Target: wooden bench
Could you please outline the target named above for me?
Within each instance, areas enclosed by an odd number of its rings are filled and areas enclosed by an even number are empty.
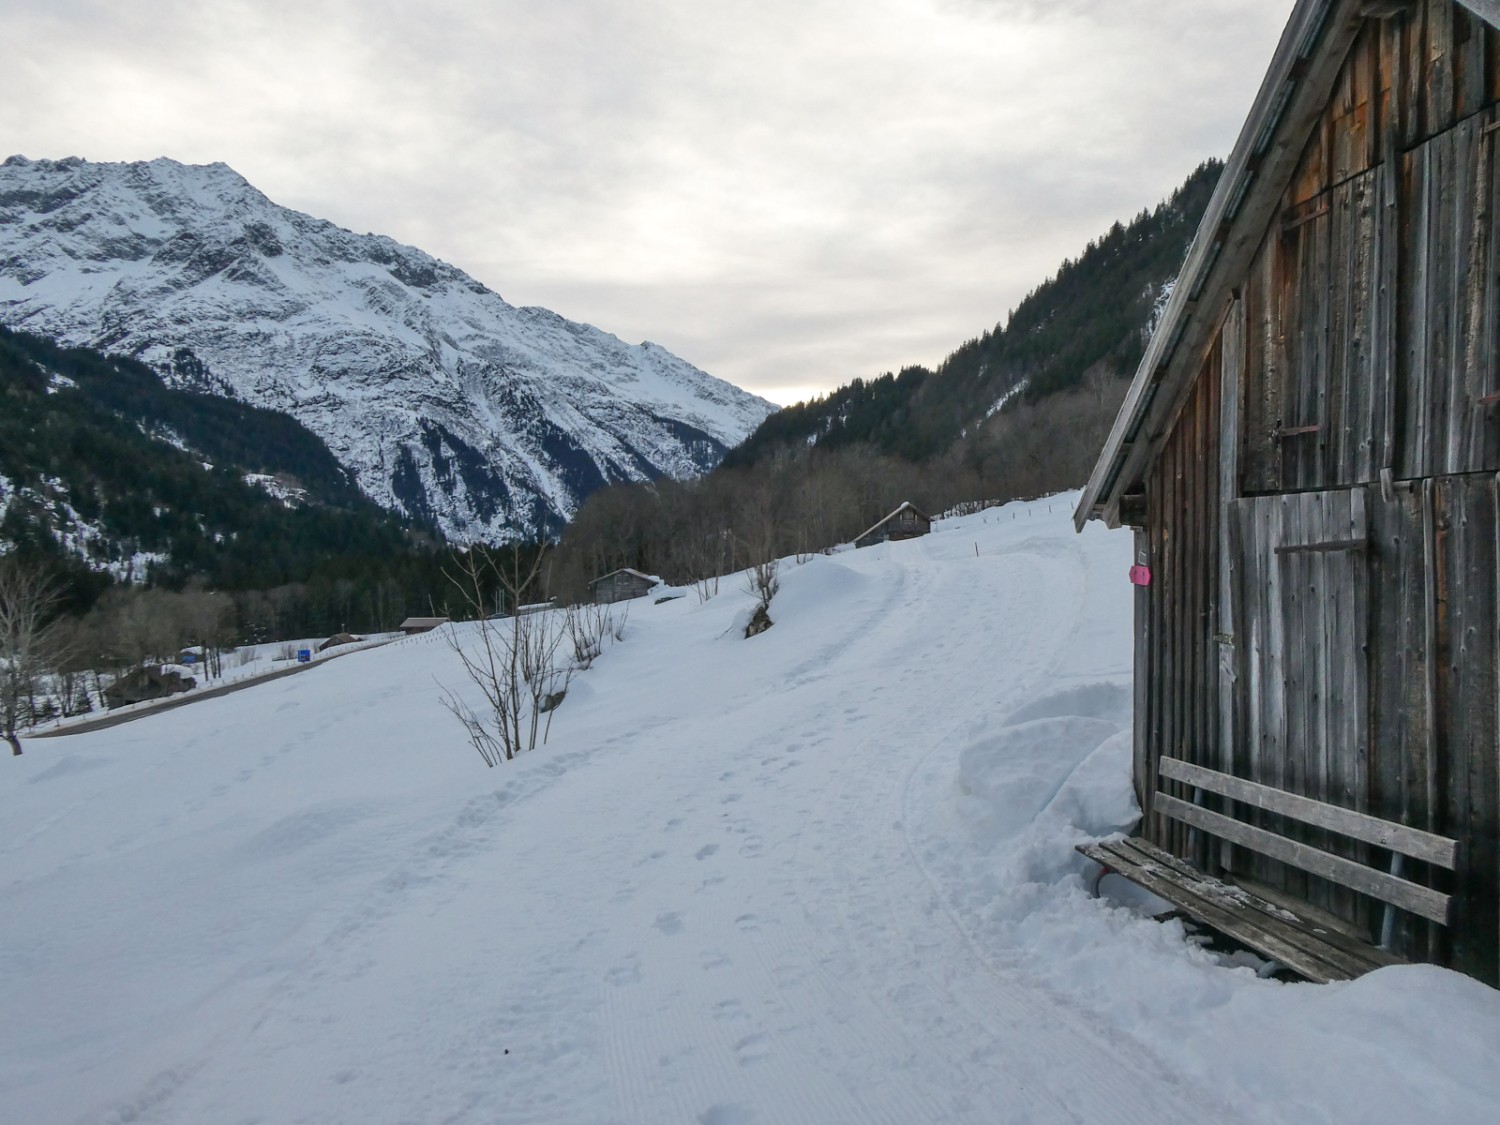
[[[1213,836],[1247,848],[1376,899],[1394,907],[1447,926],[1451,920],[1452,897],[1400,876],[1406,857],[1449,870],[1457,868],[1459,848],[1452,839],[1290,793],[1165,756],[1159,762],[1160,777],[1235,802],[1230,808],[1264,810],[1390,852],[1390,871],[1335,854],[1160,791],[1155,795],[1155,811]],[[1278,896],[1260,895],[1207,875],[1144,839],[1134,838],[1079,845],[1078,850],[1104,867],[1148,889],[1184,912],[1315,982],[1351,979],[1379,967],[1403,962],[1399,957],[1354,935],[1346,926],[1314,909]]]

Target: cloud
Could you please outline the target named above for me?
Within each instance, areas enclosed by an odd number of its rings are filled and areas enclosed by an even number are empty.
[[[530,0],[334,0],[107,4],[78,0],[11,0],[0,61],[13,94],[0,103],[0,134],[27,156],[226,161],[277,201],[358,229],[388,233],[456,263],[516,303],[539,303],[632,339],[651,338],[717,374],[776,397],[941,357],[997,320],[1061,261],[1110,224],[1160,200],[1205,156],[1226,154],[1267,62],[1291,0],[754,0],[587,0],[543,5]]]

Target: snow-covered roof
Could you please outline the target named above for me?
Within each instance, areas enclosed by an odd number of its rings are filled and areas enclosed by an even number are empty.
[[[855,538],[855,542],[872,534],[904,511],[911,510],[930,523],[932,519],[909,501],[904,501],[901,505]]]
[[[663,580],[657,576],[646,574],[635,569],[626,567],[608,573],[593,580],[589,585],[593,586],[617,575],[623,574],[635,577],[652,584],[659,584]]]
[[[1212,298],[1216,286],[1214,268],[1228,252],[1241,253],[1265,232],[1263,221],[1294,173],[1302,144],[1277,144],[1289,120],[1320,112],[1325,105],[1349,47],[1366,19],[1397,15],[1409,6],[1396,0],[1355,4],[1339,0],[1298,0],[1255,100],[1198,230],[1173,291],[1073,516],[1079,531],[1090,518],[1117,524],[1120,498],[1141,480],[1157,452],[1168,422],[1190,389],[1197,366],[1189,361],[1206,327],[1199,319],[1211,319],[1219,306]],[[1457,0],[1465,8],[1500,29],[1500,0]],[[1195,316],[1202,309],[1209,318]]]

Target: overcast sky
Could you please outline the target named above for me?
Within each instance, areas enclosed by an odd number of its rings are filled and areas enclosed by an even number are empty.
[[[1162,199],[1205,157],[1227,155],[1267,66],[1293,0],[483,0],[1,0],[0,157],[226,161],[275,201],[356,230],[385,233],[462,267],[514,304],[539,304],[634,342],[649,338],[715,374],[783,403],[916,362],[931,365],[994,323],[1092,237]]]

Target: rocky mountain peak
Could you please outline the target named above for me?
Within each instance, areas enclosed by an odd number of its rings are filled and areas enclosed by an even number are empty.
[[[776,408],[651,344],[627,345],[617,337],[542,309],[517,308],[456,267],[383,236],[357,233],[275,204],[226,164],[188,165],[164,158],[128,164],[12,157],[0,164],[0,323],[143,360],[172,381],[286,411],[322,437],[372,499],[395,510],[430,518],[457,540],[501,540],[556,531],[587,493],[609,482],[701,474]]]

